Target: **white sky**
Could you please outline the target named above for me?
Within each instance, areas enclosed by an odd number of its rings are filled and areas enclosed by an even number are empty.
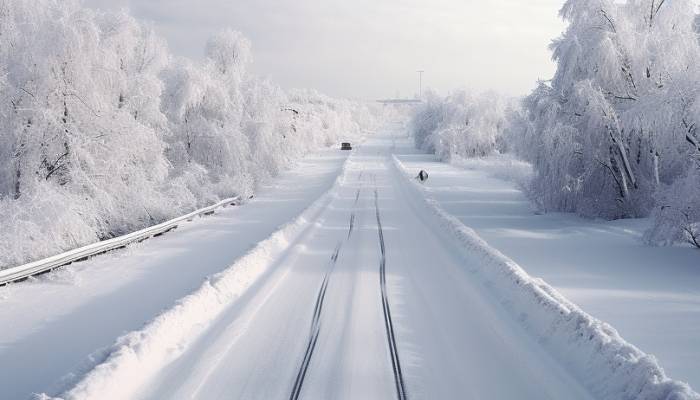
[[[465,87],[479,91],[493,90],[512,95],[527,94],[538,78],[549,79],[555,71],[547,45],[562,32],[564,25],[557,15],[564,0],[238,0],[84,0],[88,6],[110,9],[127,7],[137,18],[152,21],[159,32],[166,37],[173,53],[200,59],[207,36],[225,27],[241,31],[252,40],[255,61],[253,70],[286,88],[314,88],[332,96],[368,99],[413,95],[418,91],[417,69],[425,69],[424,85],[444,93],[456,88]]]

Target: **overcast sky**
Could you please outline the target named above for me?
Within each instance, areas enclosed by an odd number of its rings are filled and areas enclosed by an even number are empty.
[[[225,27],[231,27],[242,32],[252,40],[255,61],[253,68],[257,74],[268,77],[285,88],[313,88],[333,96],[369,99],[414,95],[418,89],[417,69],[425,69],[424,84],[444,93],[456,88],[470,88],[478,91],[495,90],[505,94],[518,95],[528,93],[538,78],[549,79],[555,70],[547,45],[565,28],[557,13],[564,0],[240,0],[84,0],[88,6],[109,9],[128,8],[135,17],[153,22],[157,30],[166,37],[172,53],[201,59],[205,41],[209,35]]]

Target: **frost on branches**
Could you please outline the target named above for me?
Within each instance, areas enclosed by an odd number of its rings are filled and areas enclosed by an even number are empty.
[[[507,125],[507,111],[511,109],[508,101],[493,93],[488,93],[480,95],[473,95],[464,91],[459,91],[444,98],[440,97],[433,93],[428,93],[424,102],[413,113],[410,125],[414,136],[416,147],[437,155],[441,160],[448,161],[458,158],[483,157],[498,152],[502,152],[508,148],[504,135]]]
[[[0,269],[142,228],[229,196],[251,193],[260,180],[276,175],[304,153],[335,141],[337,134],[358,135],[375,121],[372,112],[366,105],[330,99],[315,93],[285,93],[272,83],[248,74],[247,67],[251,59],[250,42],[235,31],[225,31],[213,37],[206,46],[206,61],[199,63],[173,58],[151,28],[122,13],[100,13],[85,8],[76,0],[0,0],[0,175]]]
[[[544,82],[525,100],[527,116],[517,150],[519,155],[532,163],[536,173],[532,192],[544,209],[576,212],[587,216],[619,218],[655,215],[657,224],[646,237],[651,242],[658,243],[685,239],[697,245],[699,217],[700,180],[698,157],[700,153],[700,47],[698,39],[696,5],[690,0],[629,0],[623,4],[610,0],[568,0],[560,13],[570,24],[564,35],[552,44],[558,71],[550,82]]]

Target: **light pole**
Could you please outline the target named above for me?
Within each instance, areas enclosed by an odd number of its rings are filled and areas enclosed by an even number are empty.
[[[418,70],[419,78],[419,94],[418,98],[421,99],[422,99],[422,79],[423,73],[426,71],[422,70]]]

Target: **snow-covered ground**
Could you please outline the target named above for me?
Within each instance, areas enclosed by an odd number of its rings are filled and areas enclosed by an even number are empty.
[[[513,182],[495,177],[523,177],[523,167],[516,162],[509,171],[502,158],[486,159],[460,167],[439,162],[435,156],[415,153],[399,155],[400,160],[413,174],[423,168],[431,174],[425,188],[445,210],[473,229],[490,244],[513,259],[531,275],[542,278],[587,312],[611,324],[628,340],[646,352],[655,355],[670,377],[688,382],[696,389],[700,386],[700,251],[688,247],[648,247],[639,240],[650,221],[645,219],[613,221],[589,220],[566,214],[537,215],[531,204]]]
[[[111,345],[123,333],[139,328],[165,308],[171,307],[175,301],[199,287],[205,278],[226,268],[255,245],[298,214],[331,187],[348,155],[338,150],[325,150],[306,157],[293,169],[261,188],[254,199],[240,207],[223,209],[213,216],[183,224],[175,231],[161,237],[61,269],[32,281],[0,288],[0,372],[0,399],[24,399],[34,392],[53,392],[64,386],[60,379],[72,379],[66,375],[93,366],[87,356],[100,357],[100,350]]]
[[[411,183],[393,166],[391,138],[383,135],[358,148],[335,187],[297,221],[263,243],[250,254],[144,328],[119,340],[103,364],[94,369],[62,396],[68,399],[120,399],[124,398],[213,399],[234,398],[257,399],[297,398],[378,399],[395,398],[397,391],[409,393],[409,398],[453,398],[466,397],[500,399],[593,399],[581,379],[559,363],[479,282],[471,279],[459,249],[440,235],[440,228],[417,217],[419,211],[405,186]],[[289,241],[287,250],[279,252],[280,236]],[[383,283],[383,265],[386,269],[386,287]],[[469,268],[480,268],[472,259]],[[177,327],[176,333],[162,326]],[[250,282],[251,271],[258,278]]]
[[[334,150],[310,159],[265,189],[250,204],[195,222],[165,237],[65,269],[34,282],[12,286],[4,290],[0,318],[15,322],[1,333],[0,361],[3,394],[14,399],[41,392],[66,399],[272,399],[276,398],[451,399],[456,398],[523,399],[700,399],[687,385],[667,378],[656,361],[625,341],[614,329],[579,308],[541,280],[530,277],[521,267],[450,214],[498,218],[498,204],[518,205],[531,214],[524,200],[484,198],[487,194],[517,195],[512,185],[438,162],[413,150],[412,142],[399,131],[388,130],[358,146],[348,159]],[[433,174],[424,188],[411,179],[418,168],[426,168]],[[483,202],[480,214],[470,211]],[[540,249],[541,263],[548,256]],[[513,211],[503,218],[518,217]]]
[[[95,366],[68,380],[64,391],[56,388],[47,393],[68,399],[179,398],[369,398],[404,398],[577,399],[699,399],[687,386],[667,378],[655,361],[623,340],[612,328],[582,311],[542,281],[531,278],[525,271],[449,214],[405,174],[400,158],[414,152],[406,139],[389,130],[359,147],[340,171],[333,186],[301,214],[222,271],[141,328],[119,338],[94,361]]]

